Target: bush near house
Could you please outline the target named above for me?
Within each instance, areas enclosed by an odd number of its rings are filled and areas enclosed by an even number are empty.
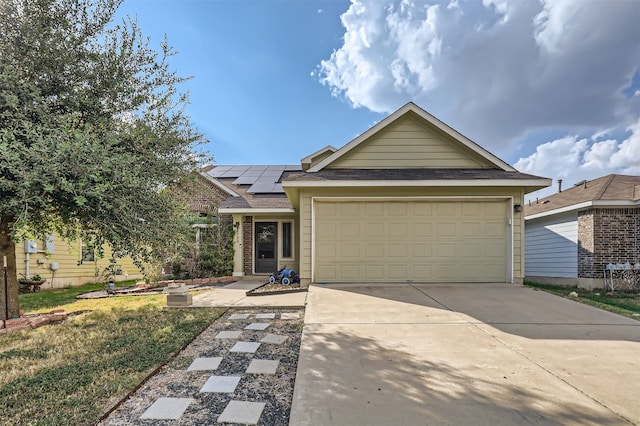
[[[167,250],[164,254],[167,261],[165,272],[170,273],[174,279],[184,279],[214,277],[229,276],[233,271],[233,259],[234,253],[233,242],[234,230],[231,223],[226,221],[218,222],[218,218],[214,216],[208,216],[204,218],[193,219],[189,237],[192,244],[180,246],[173,250]]]
[[[563,297],[567,298],[605,310],[635,319],[640,321],[640,292],[620,291],[608,291],[604,289],[597,289],[589,290],[572,287],[557,286],[525,282],[525,285]],[[571,293],[578,293],[577,297],[571,295]]]

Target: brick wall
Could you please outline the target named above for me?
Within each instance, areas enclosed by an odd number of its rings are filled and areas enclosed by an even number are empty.
[[[640,208],[603,208],[601,209],[592,209],[579,213],[578,220],[579,255],[578,274],[580,278],[599,278],[603,276],[603,268],[607,263],[630,262],[634,263],[640,261]]]
[[[249,275],[253,274],[253,216],[244,216],[243,229],[243,243],[244,265],[244,271],[245,275]]]
[[[583,278],[592,278],[595,272],[594,257],[594,210],[589,210],[578,212],[578,277]]]

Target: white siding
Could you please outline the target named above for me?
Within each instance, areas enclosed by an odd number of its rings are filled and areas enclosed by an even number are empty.
[[[576,212],[547,218],[535,219],[526,221],[525,232],[525,276],[577,278],[578,236],[578,226]]]

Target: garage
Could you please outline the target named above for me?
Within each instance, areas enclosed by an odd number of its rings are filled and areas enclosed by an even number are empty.
[[[510,239],[509,219],[510,203],[505,198],[497,199],[448,199],[444,200],[424,199],[343,199],[315,199],[313,205],[313,274],[315,282],[506,282],[510,276]]]

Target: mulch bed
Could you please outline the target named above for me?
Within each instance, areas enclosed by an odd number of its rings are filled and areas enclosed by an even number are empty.
[[[297,283],[286,286],[280,283],[266,283],[261,286],[254,289],[246,292],[246,296],[256,296],[265,295],[284,294],[302,292],[306,292],[309,290],[306,288],[301,288],[299,284]]]
[[[260,310],[250,309],[230,310],[210,326],[181,352],[106,418],[98,425],[197,425],[214,424],[230,400],[261,402],[267,403],[257,425],[288,425],[296,373],[305,310],[293,309],[260,308]],[[195,398],[180,420],[141,420],[140,416],[160,397],[172,397]],[[224,376],[235,375],[243,377],[234,393],[199,393],[199,390],[211,375]],[[289,336],[283,344],[261,344],[255,354],[232,353],[228,350],[238,341],[258,341],[268,333]],[[252,359],[280,360],[276,375],[249,375],[245,371]],[[225,330],[241,330],[251,322],[272,322],[266,331],[243,331],[241,339],[214,339],[218,332]],[[215,371],[186,371],[195,357],[223,357],[223,361]],[[299,312],[299,319],[283,320],[279,317],[282,312]],[[256,320],[254,314],[259,313],[276,313],[276,319]],[[247,313],[252,315],[246,320],[228,320],[229,316],[236,313]]]

